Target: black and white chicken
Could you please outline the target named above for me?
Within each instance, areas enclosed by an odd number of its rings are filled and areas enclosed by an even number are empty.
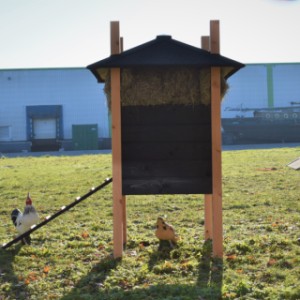
[[[33,205],[32,206],[32,201],[29,193],[28,193],[26,201],[26,205],[24,209],[23,213],[18,209],[14,209],[11,214],[11,217],[12,221],[16,228],[19,235],[20,235],[27,231],[32,227],[30,226],[37,224],[39,220],[39,217]],[[30,235],[26,236],[22,239],[23,244],[29,244],[31,243],[31,239]]]

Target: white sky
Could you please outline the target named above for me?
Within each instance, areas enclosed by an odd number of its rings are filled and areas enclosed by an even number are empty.
[[[110,55],[110,21],[120,20],[120,28],[121,34],[124,38],[124,50],[128,49],[146,42],[161,34],[169,34],[175,39],[196,46],[200,46],[200,37],[209,34],[209,20],[220,19],[221,47],[221,54],[230,58],[244,63],[285,62],[300,62],[300,42],[299,38],[300,22],[300,0],[144,0],[0,0],[0,69],[21,68],[83,67],[100,60]]]

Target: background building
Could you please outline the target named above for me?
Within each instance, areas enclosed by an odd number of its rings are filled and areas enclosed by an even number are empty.
[[[62,149],[68,150],[77,149],[101,149],[110,148],[110,130],[108,110],[102,84],[98,84],[90,71],[84,68],[64,68],[60,69],[36,69],[2,70],[0,72],[0,152],[57,150]]]
[[[227,118],[245,116],[243,117],[251,116],[256,109],[300,106],[300,63],[278,63],[276,64],[248,64],[237,73],[230,77],[228,81],[230,88],[222,103],[222,117]]]
[[[71,150],[109,149],[111,145],[110,124],[110,115],[103,89],[103,84],[99,84],[89,70],[85,68],[57,68],[53,69],[22,69],[0,70],[0,152]],[[224,139],[226,143],[233,143],[243,139],[252,142],[285,141],[300,141],[300,63],[279,63],[277,64],[250,64],[229,78],[228,82],[230,87],[222,103],[222,120]]]
[[[227,144],[245,142],[249,143],[286,142],[300,142],[300,63],[279,63],[275,64],[251,64],[247,65],[236,74],[229,78],[228,82],[230,86],[229,92],[225,97],[222,104],[222,112],[223,142]]]

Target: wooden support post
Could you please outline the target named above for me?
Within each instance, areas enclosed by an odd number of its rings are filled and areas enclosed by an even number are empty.
[[[124,194],[122,198],[123,208],[123,219],[122,217],[123,223],[123,244],[124,246],[127,242],[127,221],[126,204],[126,197]],[[120,37],[120,52],[123,52],[124,48],[124,41],[123,37]]]
[[[223,235],[222,212],[222,168],[221,155],[222,149],[221,126],[221,107],[220,84],[220,67],[211,67],[211,108],[212,130],[212,165],[213,183],[212,204],[213,226],[212,225],[213,233],[213,256],[221,258],[223,257]],[[210,50],[212,54],[220,54],[220,38],[219,21],[210,21]]]
[[[210,51],[210,37],[208,36],[202,36],[201,39],[201,48],[205,50]]]
[[[213,231],[212,226],[212,200],[212,195],[210,194],[205,194],[204,197],[204,216],[205,236],[205,240],[213,239],[212,238]],[[202,36],[201,39],[201,48],[208,51],[210,50],[210,37],[208,36]]]
[[[120,37],[120,52],[123,52],[124,46],[124,41],[123,37]]]
[[[112,55],[119,54],[120,52],[120,35],[119,22],[117,21],[113,21],[110,23],[111,37],[111,53]]]
[[[122,169],[121,146],[121,107],[120,84],[120,68],[111,68],[111,102],[112,124],[112,163],[113,185],[113,238],[114,248],[113,253],[115,258],[121,257],[123,252],[123,237],[124,233],[123,229],[124,223],[124,198],[122,194]],[[120,54],[120,49],[119,22],[111,22],[111,54]]]

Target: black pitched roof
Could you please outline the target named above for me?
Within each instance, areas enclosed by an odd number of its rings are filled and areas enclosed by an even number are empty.
[[[86,67],[95,75],[99,82],[103,82],[105,78],[99,74],[104,74],[108,72],[102,72],[103,70],[115,67],[122,68],[147,67],[200,67],[209,67],[213,66],[226,68],[226,72],[225,78],[227,78],[244,66],[243,64],[218,54],[213,54],[208,51],[180,42],[171,38],[172,36],[165,35],[159,36],[155,39],[125,51],[119,54],[113,55],[109,57],[92,64]]]

